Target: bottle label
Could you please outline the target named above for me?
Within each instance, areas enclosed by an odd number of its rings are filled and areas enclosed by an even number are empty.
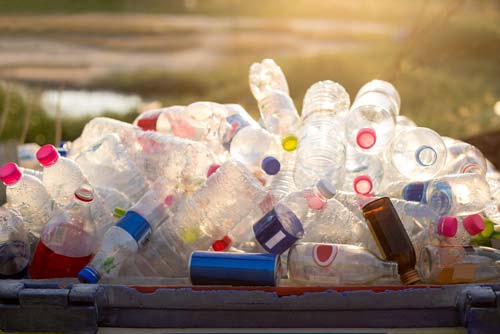
[[[335,245],[325,244],[315,244],[312,250],[312,256],[314,261],[318,266],[323,267],[327,267],[331,265],[336,259],[339,252],[339,248]]]
[[[128,211],[116,224],[116,226],[121,228],[128,232],[137,242],[139,247],[142,247],[151,233],[151,227],[147,220],[137,213],[133,211]]]
[[[281,222],[275,210],[273,209],[261,218],[253,227],[255,238],[266,251],[273,254],[280,254],[284,252],[294,244],[299,239],[287,231]],[[287,219],[291,224],[291,229],[299,231],[302,230],[302,225],[299,219],[290,211],[283,213],[281,219]]]
[[[234,114],[226,118],[226,122],[230,125],[230,128],[228,132],[224,137],[223,147],[227,150],[229,151],[232,140],[234,137],[240,130],[249,125],[247,121],[243,119],[243,117],[238,114]]]

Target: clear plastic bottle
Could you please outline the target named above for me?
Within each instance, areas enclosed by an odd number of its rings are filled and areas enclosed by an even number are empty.
[[[126,259],[133,256],[142,248],[152,232],[163,222],[173,215],[173,211],[180,200],[175,182],[162,178],[158,178],[147,193],[113,226],[105,233],[99,249],[94,257],[86,267],[81,270],[78,276],[81,282],[90,283],[95,283],[103,277],[116,277]]]
[[[343,191],[353,191],[358,194],[363,195],[368,195],[378,191],[379,187],[384,175],[383,163],[377,156],[363,154],[358,152],[351,147],[347,147],[346,153],[345,174],[345,180],[343,186]]]
[[[400,115],[399,114],[396,118],[396,129],[400,128],[401,127],[414,127],[418,126],[416,124],[413,120],[406,116]]]
[[[359,151],[368,153],[375,154],[383,150],[393,136],[396,123],[396,117],[398,116],[401,102],[399,94],[392,84],[388,82],[380,80],[372,80],[366,84],[361,88],[356,96],[350,110],[346,116],[346,136],[349,143]]]
[[[19,167],[22,173],[26,175],[30,175],[35,177],[41,180],[42,182],[43,178],[43,172],[29,168],[27,168]]]
[[[486,247],[456,246],[435,246],[429,245],[424,248],[419,266],[419,270],[426,283],[448,284],[463,283],[476,283],[496,281],[500,278],[500,266],[498,265],[500,260],[500,251],[495,249]]]
[[[276,175],[280,170],[281,166],[279,161],[281,158],[281,149],[279,139],[264,129],[252,127],[248,126],[238,132],[234,137],[231,143],[230,152],[232,158],[244,164],[260,179],[270,182],[271,178],[265,176],[267,175]]]
[[[385,159],[396,171],[409,180],[426,180],[433,177],[438,174],[445,165],[447,153],[446,147],[441,137],[437,133],[430,129],[421,127],[402,127],[395,135],[389,144],[385,152]]]
[[[284,147],[288,147],[289,150],[295,150],[297,139],[297,131],[300,125],[300,121],[298,113],[292,100],[289,95],[288,85],[284,74],[279,66],[271,59],[265,59],[261,62],[252,64],[249,73],[249,79],[251,91],[258,103],[261,118],[266,129],[273,133],[280,135]]]
[[[340,188],[343,180],[345,159],[345,148],[342,142],[343,130],[342,116],[346,113],[350,102],[348,94],[342,86],[332,81],[320,81],[311,86],[305,95],[302,116],[302,125],[294,177],[296,183],[299,188],[303,188],[312,185],[320,179],[326,177],[330,180],[336,188]]]
[[[438,228],[438,235],[441,240],[441,245],[453,245],[466,246],[470,245],[472,238],[482,232],[485,227],[485,222],[481,215],[476,214],[466,216],[457,218],[452,216],[442,216],[439,221]]]
[[[53,214],[55,207],[55,203],[39,179],[30,175],[23,175],[18,166],[14,162],[10,162],[3,165],[0,169],[0,178],[6,186],[6,195],[8,203],[21,214],[28,227],[30,232],[37,236],[43,227]]]
[[[266,212],[255,220],[251,222],[244,220],[239,223],[222,238],[212,244],[212,248],[216,251],[223,251],[227,249],[231,246],[235,248],[246,252],[269,253],[280,254],[286,251],[292,244],[303,236],[303,224],[307,218],[309,211],[315,211],[322,210],[326,205],[328,199],[333,197],[336,191],[327,180],[321,180],[313,187],[304,189],[303,191],[293,193],[287,196],[280,201],[270,210]]]
[[[482,175],[470,173],[465,174],[460,174],[444,176],[425,182],[414,182],[409,184],[404,188],[403,193],[405,199],[411,201],[417,201],[428,205],[440,215],[465,215],[477,213],[483,210],[490,199],[490,193],[488,184]]]
[[[294,174],[297,154],[295,150],[291,152],[284,152],[282,156],[282,160],[280,163],[280,170],[278,174],[273,177],[270,187],[270,191],[273,197],[277,200],[281,199],[287,195],[297,190],[294,179]]]
[[[124,146],[117,135],[112,133],[105,136],[98,142],[75,157],[75,161],[80,167],[92,185],[96,187],[106,187],[115,189],[126,195],[133,203],[142,197],[148,188],[148,183],[134,162],[130,160]]]
[[[36,155],[38,161],[43,168],[43,184],[56,203],[63,207],[73,202],[75,191],[83,184],[89,182],[75,161],[60,156],[56,148],[50,144],[46,144],[39,149]]]
[[[0,206],[0,279],[18,279],[26,277],[28,266],[30,259],[30,246],[27,233],[24,228],[23,224],[23,220],[20,214],[15,210],[10,210]]]
[[[374,254],[365,248],[351,245],[341,244],[313,243],[298,243],[291,248],[288,257],[288,278],[292,281],[304,285],[334,285],[389,284],[398,284],[399,279],[398,274],[397,263],[384,261],[380,259]]]
[[[466,173],[476,173],[484,176],[486,174],[487,166],[486,161],[481,151],[472,145],[455,139],[445,137],[443,138],[447,149],[447,156],[445,165],[439,175],[459,174]]]
[[[43,229],[29,269],[30,276],[37,279],[44,278],[75,277],[80,270],[89,262],[97,243],[96,227],[91,217],[90,204],[93,200],[93,194],[89,187],[83,186],[74,191],[74,201],[67,206],[64,210],[58,210]]]

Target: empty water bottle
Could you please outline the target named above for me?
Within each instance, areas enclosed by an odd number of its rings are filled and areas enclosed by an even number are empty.
[[[75,192],[81,185],[88,182],[80,168],[73,160],[60,156],[56,148],[52,144],[48,144],[41,147],[36,154],[38,160],[41,166],[43,166],[43,184],[53,199],[61,206],[65,206],[73,201]]]
[[[393,262],[383,261],[365,248],[351,245],[339,244],[311,243],[300,243],[293,246],[290,251],[288,257],[288,278],[293,281],[305,285],[345,285],[376,284],[380,285],[387,284],[397,284],[399,280],[398,275],[397,263]]]
[[[433,246],[429,245],[424,248],[422,256],[422,260],[419,265],[419,271],[426,282],[431,283],[443,284],[458,283],[473,283],[494,281],[500,279],[500,268],[499,264],[500,258],[500,251],[488,247],[454,246],[449,245],[445,246]]]
[[[93,200],[93,194],[89,187],[83,186],[74,191],[74,200],[63,210],[58,210],[43,229],[29,269],[30,276],[37,279],[42,278],[75,277],[82,268],[89,262],[97,243],[96,227],[92,219],[90,209],[90,204]]]
[[[331,181],[336,188],[340,188],[344,178],[345,148],[342,142],[343,130],[343,124],[341,118],[347,111],[350,102],[348,94],[342,86],[332,81],[322,81],[316,83],[309,88],[304,98],[302,117],[303,122],[299,142],[294,178],[298,187],[302,188],[312,185],[320,179],[326,177]]]
[[[490,199],[490,193],[488,184],[483,176],[479,174],[467,173],[469,174],[459,174],[440,177],[427,182],[414,182],[409,184],[404,188],[403,193],[404,199],[411,201],[417,201],[428,205],[440,215],[464,215],[477,213],[483,210]]]
[[[445,165],[447,153],[446,147],[441,137],[431,129],[419,127],[402,127],[395,135],[389,144],[385,153],[385,158],[387,162],[391,164],[394,169],[404,177],[410,180],[426,180],[433,177],[438,174]]]
[[[482,232],[485,227],[485,222],[481,215],[476,214],[458,218],[451,216],[442,216],[438,224],[438,234],[441,240],[442,240],[441,245],[453,245],[466,246],[470,245],[472,238]]]
[[[291,151],[295,150],[297,143],[297,131],[300,125],[300,120],[297,111],[293,102],[289,95],[288,85],[284,74],[279,66],[271,59],[265,59],[260,63],[254,63],[250,68],[249,78],[251,91],[258,103],[261,118],[265,127],[270,131],[281,136],[283,146],[286,150]]]
[[[297,188],[295,184],[294,175],[297,154],[295,150],[291,152],[284,152],[282,156],[282,160],[280,162],[280,169],[278,174],[274,176],[271,182],[270,189],[269,189],[273,197],[277,200],[279,200],[285,196],[297,190]]]
[[[382,181],[384,174],[383,162],[378,157],[359,153],[353,149],[348,147],[347,150],[345,166],[345,180],[343,186],[343,190],[348,191],[353,191],[358,194],[363,195],[368,195],[377,192]]]
[[[6,192],[7,202],[15,209],[19,211],[27,225],[29,231],[37,236],[43,227],[52,215],[55,208],[55,203],[40,180],[36,177],[29,175],[23,175],[18,166],[14,162],[10,162],[3,165],[0,169],[0,178],[6,186]]]
[[[100,280],[103,276],[110,277],[116,277],[126,259],[134,255],[144,244],[152,232],[158,226],[172,214],[172,208],[178,199],[176,185],[175,181],[159,178],[152,186],[150,190],[112,227],[108,230],[104,236],[99,249],[90,263],[78,273],[80,282],[95,283]]]
[[[0,206],[0,279],[18,279],[23,278],[26,276],[30,259],[30,247],[27,233],[24,228],[23,224],[23,220],[21,216],[17,211],[8,209]]]
[[[486,161],[482,153],[474,146],[464,142],[446,137],[443,139],[447,149],[447,155],[446,162],[440,173],[440,175],[467,173],[477,173],[485,176],[487,168]]]
[[[398,116],[400,107],[400,98],[398,93],[394,86],[388,82],[380,80],[372,80],[361,88],[356,97],[351,108],[346,117],[346,137],[351,146],[355,147],[358,151],[374,154],[383,150],[393,136],[396,123],[396,117]]]

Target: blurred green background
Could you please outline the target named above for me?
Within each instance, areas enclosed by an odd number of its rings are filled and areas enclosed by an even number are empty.
[[[251,63],[266,58],[274,58],[287,75],[291,95],[300,111],[305,90],[317,80],[331,79],[344,85],[353,99],[360,86],[374,78],[389,80],[396,86],[402,97],[401,114],[411,117],[421,126],[431,127],[443,135],[463,138],[500,129],[500,0],[453,1],[447,0],[351,0],[335,0],[255,1],[233,0],[140,1],[0,0],[0,138],[42,143],[54,142],[56,134],[55,114],[61,115],[62,139],[71,140],[77,137],[85,123],[94,115],[103,112],[113,117],[131,121],[154,100],[164,105],[185,104],[200,100],[242,104],[257,119],[258,111],[248,86],[248,69]],[[100,105],[101,96],[93,96],[92,92],[116,92],[113,102]],[[119,102],[131,98],[132,103],[114,108]]]

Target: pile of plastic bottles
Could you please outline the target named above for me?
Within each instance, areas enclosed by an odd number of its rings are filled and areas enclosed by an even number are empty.
[[[0,167],[0,178],[6,186],[7,202],[0,210],[0,278],[49,278],[74,277],[85,283],[108,281],[121,277],[164,278],[190,278],[192,284],[269,285],[287,284],[292,285],[351,285],[436,284],[500,281],[500,231],[500,174],[475,147],[464,142],[443,136],[400,115],[400,95],[390,82],[374,80],[361,87],[352,104],[346,90],[338,83],[328,80],[315,83],[306,92],[300,117],[290,96],[286,79],[279,66],[271,59],[251,65],[249,80],[261,117],[258,123],[239,105],[198,102],[185,106],[173,106],[141,113],[132,125],[108,118],[95,118],[86,125],[80,137],[60,150],[51,145],[42,146],[35,155],[43,171],[19,168],[14,162]]]

